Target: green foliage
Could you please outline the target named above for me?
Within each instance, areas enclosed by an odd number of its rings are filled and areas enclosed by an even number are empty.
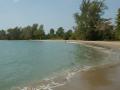
[[[69,30],[66,32],[65,33],[63,27],[59,27],[56,32],[53,28],[51,28],[49,33],[47,34],[45,34],[44,25],[33,24],[32,26],[28,25],[28,26],[21,28],[23,27],[19,27],[11,28],[7,30],[1,30],[0,33],[0,40],[37,40],[52,39],[63,39],[67,40],[70,39],[74,39],[73,31],[71,30]]]
[[[38,24],[34,24],[31,26],[27,26],[23,28],[19,27],[21,28],[17,27],[8,29],[5,33],[5,30],[1,30],[0,33],[0,40],[31,40],[44,39],[45,37],[44,26],[42,25],[39,26]]]
[[[65,32],[64,39],[67,40],[72,39],[73,31],[71,30],[67,30],[69,31]]]
[[[55,39],[55,31],[52,27],[50,30],[49,37],[51,39]]]
[[[80,10],[81,12],[80,13],[76,13],[75,15],[76,25],[77,23],[76,31],[74,32],[78,33],[76,35],[78,39],[87,40],[98,40],[109,39],[112,37],[108,36],[108,32],[109,33],[112,33],[110,32],[111,28],[111,25],[110,25],[105,22],[109,20],[102,18],[103,13],[104,15],[104,10],[108,8],[105,5],[103,0],[83,0],[81,5]],[[107,24],[107,26],[108,27],[104,28],[105,29],[101,31],[100,29],[105,25]],[[107,29],[110,28],[109,30]],[[103,36],[106,35],[107,35],[107,36]]]
[[[20,28],[16,27],[15,28],[11,29],[13,28],[7,30],[7,38],[10,40],[19,40],[20,36],[21,33]]]
[[[63,27],[59,27],[57,31],[56,30],[56,34],[57,38],[62,39],[64,38],[64,31]]]
[[[5,40],[6,38],[6,32],[3,30],[1,30],[0,33],[0,40]]]
[[[120,40],[120,9],[119,7],[118,12],[116,21],[117,27],[116,25],[116,30],[115,35],[116,33],[116,39],[119,40]]]
[[[22,28],[21,35],[20,34],[20,39],[24,40],[28,40],[32,39],[32,27],[31,26],[27,26],[27,27]]]
[[[41,39],[41,40],[45,38],[44,25],[40,25],[38,29],[39,33],[39,39]]]

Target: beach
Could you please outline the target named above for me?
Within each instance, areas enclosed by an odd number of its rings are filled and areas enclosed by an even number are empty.
[[[120,90],[120,76],[119,78],[120,72],[120,66],[119,62],[115,62],[117,63],[103,65],[103,66],[94,67],[84,71],[81,71],[74,75],[65,85],[55,88],[54,90]],[[113,41],[115,42],[103,41],[66,41],[69,43],[77,44],[81,44],[95,48],[99,47],[106,48],[108,50],[119,50],[120,48],[120,42],[117,42]]]
[[[119,79],[120,71],[120,42],[100,41],[90,41],[60,40],[37,40],[33,41],[29,40],[30,41],[1,41],[0,43],[1,47],[1,55],[7,55],[9,58],[3,57],[1,61],[1,68],[5,69],[4,73],[0,68],[1,74],[1,79],[0,84],[1,82],[0,88],[3,90],[120,90],[120,77]],[[8,48],[3,52],[4,47],[3,49],[2,45]],[[7,53],[8,51],[12,53]],[[12,74],[14,76],[9,76]],[[34,50],[34,54],[33,56],[33,52]],[[14,58],[12,59],[8,59],[10,58]],[[8,72],[7,74],[5,73]]]
[[[104,68],[95,68],[95,69],[82,72],[79,73],[74,76],[66,85],[59,87],[58,87],[54,90],[120,90],[120,77],[119,79],[120,71],[120,67],[119,65],[115,65],[117,66],[113,66]]]
[[[120,42],[118,41],[85,41],[75,40],[66,41],[69,43],[81,44],[91,46],[101,47],[105,48],[116,49],[120,48]]]

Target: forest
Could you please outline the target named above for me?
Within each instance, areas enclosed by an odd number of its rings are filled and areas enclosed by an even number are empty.
[[[15,28],[10,28],[6,30],[0,30],[0,40],[45,40],[49,39],[54,40],[58,39],[61,40],[91,40],[95,41],[97,40],[101,41],[106,40],[120,40],[120,9],[119,7],[116,17],[114,25],[111,18],[104,18],[104,16],[105,10],[110,9],[106,6],[105,1],[106,0],[82,0],[82,4],[80,6],[80,11],[74,14],[74,17],[76,24],[72,29],[68,30],[66,30],[62,27],[58,27],[56,31],[54,28],[51,28],[48,33],[45,33],[44,25],[40,25],[36,23],[32,25],[29,25],[25,27],[20,27],[16,26]]]

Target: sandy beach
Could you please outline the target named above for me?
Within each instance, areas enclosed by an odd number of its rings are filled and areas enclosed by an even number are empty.
[[[87,45],[91,46],[102,47],[107,48],[116,49],[120,48],[120,42],[118,41],[85,41],[75,40],[66,41],[69,43],[73,43]]]
[[[120,65],[118,62],[117,64],[105,65],[100,67],[96,67],[88,70],[87,71],[83,71],[76,74],[64,85],[60,87],[55,88],[54,90],[120,90]],[[94,47],[101,47],[109,49],[107,50],[111,49],[116,50],[114,49],[119,50],[120,48],[120,42],[115,42],[99,41],[66,41],[69,43],[81,44]]]
[[[107,51],[107,53],[110,52],[110,56],[108,59],[107,63],[100,64],[98,67],[98,65],[82,68],[80,70],[79,66],[77,69],[71,69],[62,73],[59,73],[59,75],[54,75],[58,77],[56,77],[48,78],[34,84],[28,85],[30,86],[25,87],[22,89],[21,88],[17,90],[119,90],[120,90],[120,60],[119,62],[120,56],[120,42],[114,41],[115,42],[105,41],[84,41],[68,40],[49,40],[52,41],[56,41],[60,42],[61,41],[66,43],[82,45],[87,47],[94,48],[94,49],[103,53]],[[40,41],[42,40],[38,40],[36,41]],[[115,52],[113,53],[115,54],[111,54],[111,53]],[[118,56],[117,58],[115,57]],[[112,63],[111,61],[112,59]]]

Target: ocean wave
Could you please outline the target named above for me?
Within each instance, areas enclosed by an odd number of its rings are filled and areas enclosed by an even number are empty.
[[[103,69],[116,66],[120,65],[120,59],[119,61],[120,56],[119,51],[120,53],[120,50],[114,50],[116,51],[112,50],[107,51],[103,50],[107,53],[108,53],[108,56],[106,56],[106,60],[100,64],[98,65],[91,65],[75,66],[71,68],[66,70],[62,70],[61,72],[57,73],[55,73],[52,77],[46,78],[40,81],[39,84],[39,85],[34,86],[30,85],[32,86],[26,86],[22,88],[20,87],[14,87],[10,89],[12,90],[54,90],[54,88],[58,87],[63,86],[67,83],[70,82],[70,81],[74,76],[75,75],[78,73],[85,72],[91,70],[95,70],[99,68]]]
[[[61,73],[61,75],[49,78],[47,78],[43,80],[40,81],[40,84],[34,87],[35,86],[27,86],[22,88],[20,87],[15,87],[10,89],[13,90],[54,90],[54,88],[66,85],[67,83],[71,81],[72,78],[74,78],[74,74],[75,75],[79,73],[88,71],[92,70],[103,69],[118,66],[116,65],[120,65],[120,62],[118,62],[114,63],[102,64],[98,66],[86,66],[80,69],[78,69],[78,67],[68,71],[67,69],[66,73],[65,71],[63,75]]]

